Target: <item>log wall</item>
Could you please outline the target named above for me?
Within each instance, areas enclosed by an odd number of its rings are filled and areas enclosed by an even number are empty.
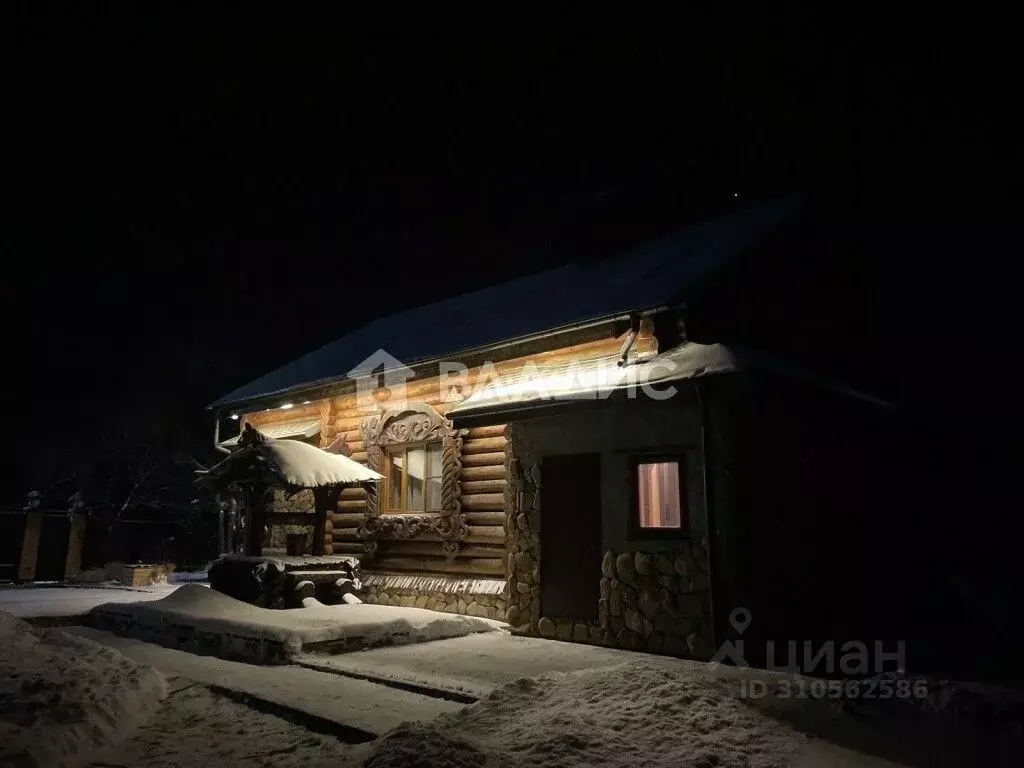
[[[380,539],[375,557],[363,561],[364,571],[397,574],[440,574],[450,578],[507,580],[507,538],[514,501],[513,494],[507,493],[506,465],[509,448],[504,425],[490,425],[463,431],[459,493],[462,511],[466,516],[470,532],[455,559],[446,561],[436,535],[425,534],[406,540]],[[461,377],[428,376],[407,381],[404,393],[405,402],[427,404],[443,415],[478,387],[485,385],[497,376],[513,373],[526,364],[542,365],[565,364],[619,353],[625,335],[609,337],[477,366]],[[241,421],[256,426],[292,419],[320,417],[321,421],[320,446],[325,448],[341,437],[352,459],[366,465],[367,452],[360,426],[364,417],[378,407],[388,408],[388,399],[381,399],[381,393],[350,393],[325,398],[287,410],[273,409],[244,414]],[[346,489],[329,517],[325,533],[325,553],[365,555],[363,540],[356,535],[366,513],[366,492],[361,489]],[[287,501],[279,493],[271,521],[292,522],[290,517],[313,507],[304,494]],[[645,323],[633,348],[634,354],[657,351],[651,326]],[[495,598],[495,613],[502,611],[504,599]]]

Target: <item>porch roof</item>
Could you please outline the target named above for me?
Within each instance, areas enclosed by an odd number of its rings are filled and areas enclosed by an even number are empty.
[[[269,424],[259,427],[260,433],[269,438],[279,439],[300,437],[309,438],[320,433],[322,427],[320,418],[300,419]],[[232,438],[223,441],[219,444],[224,447],[231,447],[237,445],[242,433]]]
[[[260,481],[274,486],[299,489],[363,484],[383,480],[380,474],[345,456],[331,453],[299,441],[266,437],[247,424],[244,434],[253,436],[242,440],[242,447],[205,472],[201,472],[197,482],[206,485],[222,486],[235,481]]]
[[[499,377],[476,391],[447,413],[457,426],[466,419],[540,408],[568,401],[599,400],[618,392],[647,387],[655,393],[671,382],[703,376],[733,372],[741,367],[737,354],[723,344],[707,345],[687,342],[663,353],[642,358],[620,367],[618,357],[613,356],[552,366],[525,366],[521,370]]]

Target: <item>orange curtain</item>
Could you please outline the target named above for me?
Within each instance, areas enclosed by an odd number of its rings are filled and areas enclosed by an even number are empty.
[[[675,462],[641,463],[638,468],[640,526],[644,528],[677,528],[681,526],[681,505],[679,477],[679,464]]]

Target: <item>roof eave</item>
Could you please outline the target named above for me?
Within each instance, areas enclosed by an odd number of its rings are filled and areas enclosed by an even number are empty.
[[[528,343],[542,338],[629,318],[634,315],[648,316],[667,309],[667,305],[657,304],[632,310],[619,312],[494,343],[455,351],[444,355],[414,360],[406,364],[410,368],[430,365],[449,359],[479,354],[515,345]],[[207,405],[206,410],[216,410],[230,408],[236,409],[241,407],[284,396],[297,395],[310,390],[329,385],[348,379],[346,374],[323,378],[293,386],[267,392],[257,396],[232,400],[218,399]]]

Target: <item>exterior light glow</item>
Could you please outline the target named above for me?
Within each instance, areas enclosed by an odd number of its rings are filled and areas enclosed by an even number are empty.
[[[290,409],[294,407],[294,404],[289,402],[284,404],[280,406],[280,409],[285,410]]]
[[[239,415],[236,413],[234,413],[230,415],[231,420],[236,420],[236,422],[239,418]]]

